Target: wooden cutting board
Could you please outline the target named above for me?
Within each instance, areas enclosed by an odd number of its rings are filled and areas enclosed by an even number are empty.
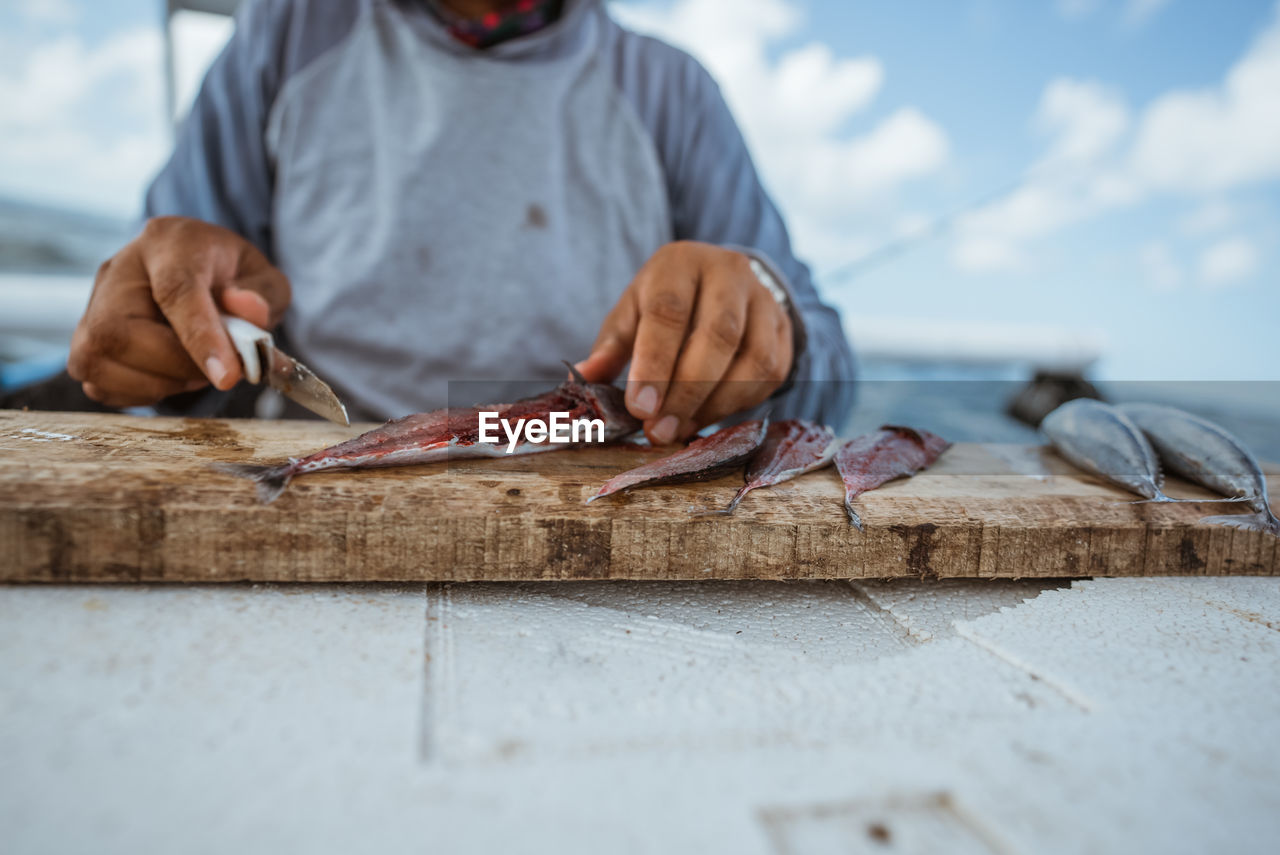
[[[251,483],[210,470],[212,461],[274,462],[324,447],[360,432],[324,423],[175,419],[0,411],[0,582],[495,580],[939,577],[1025,577],[1280,574],[1278,538],[1196,522],[1206,514],[1232,512],[1233,505],[1118,505],[1131,497],[1082,475],[1047,450],[1031,446],[958,444],[929,471],[885,486],[859,499],[865,533],[847,524],[838,477],[831,468],[749,496],[731,517],[696,517],[693,512],[724,506],[742,480],[740,474],[709,482],[647,489],[583,505],[608,477],[648,460],[657,452],[629,447],[568,450],[522,457],[457,461],[396,469],[324,473],[298,478],[275,504],[260,506]],[[1173,481],[1168,490],[1176,496],[1208,496],[1197,488]]]

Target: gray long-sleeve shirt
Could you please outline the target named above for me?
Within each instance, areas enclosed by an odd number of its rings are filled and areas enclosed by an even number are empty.
[[[760,183],[738,128],[712,79],[691,57],[663,43],[620,28],[597,0],[567,0],[561,20],[541,31],[479,52],[454,40],[425,7],[409,0],[249,0],[238,17],[235,34],[209,72],[168,163],[147,192],[146,216],[185,215],[226,226],[253,241],[290,279],[295,295],[284,322],[291,348],[362,412],[384,418],[446,405],[448,380],[560,380],[563,360],[584,358],[605,315],[649,255],[671,240],[687,239],[743,248],[773,268],[788,289],[803,346],[796,356],[795,385],[774,403],[773,412],[841,424],[852,400],[853,359],[836,312],[819,299],[806,266],[794,257],[782,218]]]

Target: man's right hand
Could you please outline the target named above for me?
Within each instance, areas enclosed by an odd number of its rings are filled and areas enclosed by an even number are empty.
[[[220,389],[229,389],[243,377],[239,359],[219,317],[219,312],[235,315],[267,330],[275,327],[289,304],[292,292],[285,276],[252,244],[232,231],[199,220],[176,217],[151,218],[140,235],[99,268],[89,304],[73,335],[67,370],[91,399],[113,407],[146,406],[169,396],[211,384]]]

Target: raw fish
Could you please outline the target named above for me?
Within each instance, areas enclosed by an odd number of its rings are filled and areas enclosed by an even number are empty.
[[[716,478],[746,463],[762,444],[767,430],[767,420],[753,420],[722,429],[708,436],[696,439],[685,448],[671,455],[622,473],[609,480],[597,494],[588,499],[588,503],[620,491],[655,485],[706,480]]]
[[[513,403],[437,410],[396,419],[352,439],[301,458],[291,458],[287,463],[271,466],[240,464],[217,464],[215,469],[256,481],[259,499],[266,504],[277,498],[294,476],[326,470],[402,466],[438,461],[452,457],[465,458],[507,455],[506,441],[492,444],[479,441],[478,413],[482,410],[492,412],[514,424],[519,419],[548,419],[551,412],[568,412],[568,419],[602,419],[606,443],[634,433],[641,425],[625,409],[623,391],[611,385],[589,383],[571,367],[572,379],[543,394]],[[525,454],[570,448],[571,444],[525,441],[510,453]]]
[[[904,426],[884,425],[878,431],[855,438],[844,444],[836,454],[835,461],[845,488],[844,506],[851,524],[862,531],[862,523],[851,502],[858,496],[896,478],[911,475],[933,464],[951,443],[932,433]]]
[[[1142,502],[1171,503],[1233,501],[1171,498],[1163,493],[1163,476],[1157,454],[1141,429],[1120,409],[1097,400],[1081,398],[1066,402],[1047,415],[1041,424],[1041,430],[1060,454],[1071,463],[1114,484],[1143,497]]]
[[[791,419],[769,424],[763,444],[751,459],[746,470],[743,485],[726,508],[713,513],[732,513],[748,492],[761,487],[773,486],[830,464],[839,445],[831,428],[803,420]]]
[[[1163,477],[1156,453],[1139,428],[1123,413],[1114,407],[1093,399],[1082,398],[1066,402],[1046,416],[1039,427],[1059,454],[1074,465],[1153,502],[1177,502],[1163,493]]]
[[[1217,424],[1176,408],[1161,405],[1136,403],[1117,406],[1145,433],[1162,462],[1168,469],[1187,479],[1221,495],[1247,502],[1254,514],[1221,515],[1203,518],[1201,522],[1230,526],[1280,536],[1280,522],[1270,509],[1266,478],[1256,458],[1238,439]]]

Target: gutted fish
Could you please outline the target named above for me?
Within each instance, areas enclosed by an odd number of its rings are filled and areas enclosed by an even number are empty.
[[[1161,405],[1136,403],[1119,405],[1118,409],[1131,419],[1148,438],[1162,463],[1171,471],[1218,494],[1246,502],[1255,513],[1206,517],[1201,522],[1225,525],[1280,536],[1280,522],[1270,509],[1266,478],[1256,458],[1236,437],[1214,423],[1176,408]]]
[[[569,448],[572,444],[522,441],[518,444],[480,442],[480,411],[495,412],[511,426],[532,419],[549,420],[552,413],[566,413],[569,421],[584,419],[604,421],[603,440],[608,443],[634,433],[641,425],[625,409],[623,391],[611,385],[589,383],[571,366],[572,379],[543,394],[512,403],[445,409],[398,418],[352,439],[303,457],[278,465],[217,464],[217,470],[256,481],[259,498],[264,504],[275,500],[296,475],[335,469],[386,467],[420,464],[448,459],[534,453]],[[579,437],[583,440],[598,439],[598,433]]]
[[[857,496],[896,478],[911,475],[933,464],[952,443],[930,432],[903,426],[884,425],[876,432],[857,437],[844,444],[835,454],[835,461],[845,488],[844,506],[851,524],[862,531],[862,522],[851,504]]]
[[[709,480],[728,473],[750,460],[764,440],[767,430],[767,420],[753,420],[720,430],[708,436],[696,439],[679,452],[622,473],[609,480],[587,503],[620,491],[664,484]]]
[[[831,428],[803,420],[792,419],[775,422],[769,425],[763,443],[747,465],[743,485],[726,508],[711,513],[732,513],[744,497],[754,489],[776,485],[830,464],[839,445]]]

